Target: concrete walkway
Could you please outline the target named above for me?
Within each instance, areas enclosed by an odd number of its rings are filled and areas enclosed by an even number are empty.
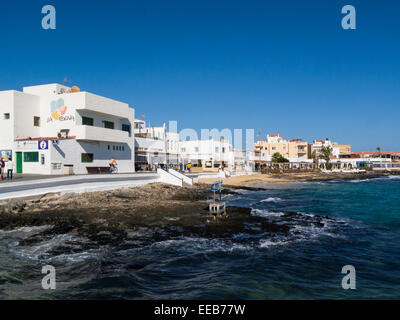
[[[8,182],[0,184],[0,201],[3,200],[41,195],[49,193],[58,193],[63,194],[71,192],[78,193],[111,190],[126,187],[133,187],[145,185],[154,182],[159,182],[160,176],[155,173],[133,173],[135,174],[97,175],[73,176],[57,177],[34,179],[24,181],[12,182]]]

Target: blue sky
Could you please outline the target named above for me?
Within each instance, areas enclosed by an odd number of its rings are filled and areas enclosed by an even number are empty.
[[[23,86],[59,82],[66,76],[82,89],[126,102],[135,107],[137,116],[145,113],[145,119],[155,125],[178,119],[179,128],[233,128],[261,128],[263,137],[268,133],[280,133],[287,138],[302,138],[308,140],[330,138],[341,143],[352,143],[354,151],[374,150],[378,146],[387,151],[400,151],[399,109],[400,105],[400,2],[391,0],[337,1],[333,0],[269,1],[182,0],[110,1],[99,0],[37,1],[2,1],[0,8],[1,49],[0,54],[0,90],[13,89],[21,90]],[[57,11],[57,29],[49,31],[41,29],[41,7],[47,4],[53,4]],[[347,4],[355,5],[357,13],[357,30],[342,30],[341,25],[341,8]]]

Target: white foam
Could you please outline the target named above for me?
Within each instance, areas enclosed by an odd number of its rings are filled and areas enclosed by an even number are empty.
[[[87,241],[87,238],[77,237],[71,234],[60,234],[62,235],[57,235],[52,238],[48,240],[43,241],[35,245],[23,246],[18,246],[19,243],[17,242],[15,247],[11,251],[16,255],[22,258],[32,260],[38,260],[45,259],[49,260],[53,259],[64,260],[74,260],[74,256],[87,255],[87,253],[83,252],[68,254],[60,254],[60,255],[51,257],[50,252],[60,246],[66,246],[79,248],[80,243]]]
[[[151,245],[152,249],[156,248],[165,249],[169,248],[174,249],[178,249],[179,251],[183,251],[189,254],[207,253],[219,251],[227,252],[231,252],[237,250],[248,250],[252,247],[246,245],[235,243],[229,240],[219,239],[196,238],[184,237],[180,239],[166,240],[158,242]]]
[[[280,198],[276,197],[270,197],[268,198],[260,201],[263,202],[279,202],[284,201]]]
[[[0,236],[16,237],[21,238],[25,238],[32,235],[42,232],[48,229],[52,228],[53,227],[49,225],[45,225],[43,226],[23,227],[16,228],[11,230],[0,230]]]
[[[264,217],[279,217],[284,215],[284,213],[282,212],[274,212],[266,210],[260,209],[252,209],[251,214],[255,216]]]

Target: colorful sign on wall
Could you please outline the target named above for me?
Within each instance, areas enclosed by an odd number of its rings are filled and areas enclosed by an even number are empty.
[[[48,124],[49,122],[58,121],[64,121],[73,120],[75,119],[74,115],[67,115],[66,113],[68,109],[64,102],[64,99],[60,98],[61,99],[51,101],[51,115],[47,120]]]
[[[12,160],[12,150],[0,150],[0,157],[4,159],[5,160]]]

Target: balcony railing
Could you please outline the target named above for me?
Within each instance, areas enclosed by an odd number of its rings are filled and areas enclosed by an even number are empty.
[[[119,130],[100,127],[82,125],[76,127],[74,131],[75,131],[76,138],[77,140],[98,141],[110,142],[119,143],[128,143],[131,139],[133,142],[133,138],[130,138],[128,132]]]

